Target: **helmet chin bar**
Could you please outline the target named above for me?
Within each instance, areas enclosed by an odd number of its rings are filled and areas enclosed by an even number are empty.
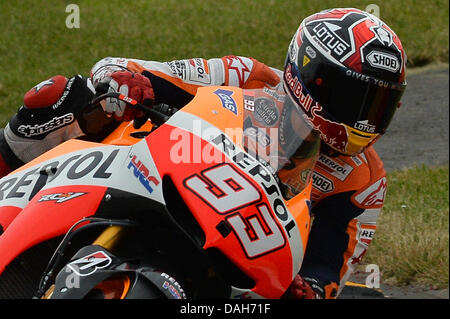
[[[351,156],[356,155],[363,152],[367,148],[374,144],[378,139],[381,135],[377,133],[366,133],[350,127],[346,125],[345,126],[348,132],[348,141],[346,146],[345,151],[340,150],[334,147],[329,143],[322,140],[321,147],[321,152],[331,157],[335,157],[340,155]]]

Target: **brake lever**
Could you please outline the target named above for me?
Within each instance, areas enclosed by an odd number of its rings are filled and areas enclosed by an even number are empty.
[[[107,98],[115,98],[124,102],[144,112],[150,119],[153,123],[159,126],[167,121],[170,117],[162,113],[157,111],[151,107],[137,102],[137,101],[129,97],[117,92],[108,92],[95,97],[90,103],[92,106]]]

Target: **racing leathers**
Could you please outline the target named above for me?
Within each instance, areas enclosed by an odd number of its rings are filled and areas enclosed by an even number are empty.
[[[376,227],[376,220],[383,205],[386,189],[386,174],[381,161],[372,146],[368,147],[363,153],[353,156],[333,155],[324,148],[319,157],[312,176],[313,181],[312,204],[313,223],[306,253],[299,275],[307,281],[316,283],[324,292],[322,296],[328,298],[336,298],[349,277],[360,262],[372,240]],[[237,56],[208,59],[196,58],[166,62],[149,61],[121,58],[104,58],[94,65],[88,78],[77,76],[66,80],[66,85],[60,92],[66,92],[66,101],[71,97],[69,82],[85,81],[92,90],[91,95],[86,92],[86,98],[93,95],[93,87],[113,72],[125,70],[141,74],[150,80],[154,95],[154,104],[164,103],[176,108],[181,108],[191,101],[199,87],[214,85],[226,85],[244,88],[260,88],[265,86],[273,90],[283,90],[280,80],[282,72],[268,67],[254,59]],[[51,102],[50,113],[42,125],[29,125],[30,131],[23,130],[24,110],[19,110],[0,134],[0,174],[4,175],[67,139],[79,137],[92,140],[100,140],[119,123],[112,117],[107,117],[94,110],[90,110],[81,116],[79,110],[71,110],[75,117],[64,124],[64,114],[54,113],[64,108],[65,100],[56,107],[59,99]],[[293,167],[287,175],[291,178],[301,178],[302,172]],[[7,219],[0,217],[0,224],[5,230],[12,217]],[[34,128],[42,129],[35,132]]]

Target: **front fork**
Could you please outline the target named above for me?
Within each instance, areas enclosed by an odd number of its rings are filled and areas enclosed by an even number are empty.
[[[107,250],[113,249],[116,244],[122,239],[126,230],[125,227],[121,226],[113,225],[105,229],[97,238],[93,243],[93,245],[97,245],[102,247]],[[53,283],[41,298],[42,299],[50,299],[53,294],[54,289],[55,285]]]

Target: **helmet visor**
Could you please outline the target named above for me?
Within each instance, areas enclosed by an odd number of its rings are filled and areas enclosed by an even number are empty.
[[[302,80],[310,94],[326,109],[326,113],[330,116],[337,122],[345,123],[349,126],[364,132],[383,134],[388,126],[394,114],[406,87],[406,83],[397,83],[378,79],[374,77],[365,75],[348,68],[338,66],[331,63],[319,53],[317,56],[302,67],[304,63],[299,64],[300,68],[299,72]]]

